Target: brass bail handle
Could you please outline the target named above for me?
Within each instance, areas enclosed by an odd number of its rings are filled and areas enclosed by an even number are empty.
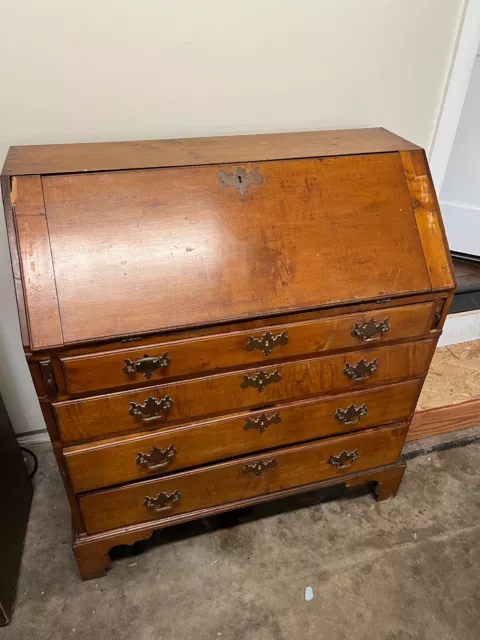
[[[155,357],[149,356],[147,353],[142,357],[136,360],[126,359],[124,361],[124,366],[121,372],[128,375],[140,373],[147,379],[150,379],[155,371],[160,368],[166,368],[171,364],[171,360],[168,357],[168,352],[164,352],[161,356]]]
[[[181,493],[177,490],[169,494],[165,492],[160,492],[154,497],[145,497],[143,504],[146,508],[153,510],[158,513],[164,511],[171,510],[177,501],[178,502],[181,498]]]
[[[154,446],[148,453],[139,452],[136,456],[136,464],[152,471],[168,467],[174,460],[178,452],[175,446],[173,444],[166,448],[158,448]]]
[[[174,402],[169,394],[163,398],[159,399],[150,396],[142,403],[130,402],[129,415],[141,418],[141,420],[147,422],[156,420],[161,417],[173,407]]]

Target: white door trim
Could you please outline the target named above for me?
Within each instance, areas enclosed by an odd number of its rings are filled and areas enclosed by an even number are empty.
[[[438,195],[442,186],[460,118],[462,109],[468,88],[475,58],[477,54],[480,42],[480,0],[466,0],[450,70],[436,126],[429,159],[432,175]]]

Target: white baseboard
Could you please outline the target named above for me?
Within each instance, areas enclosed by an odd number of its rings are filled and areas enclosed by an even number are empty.
[[[40,432],[36,431],[31,433],[25,433],[17,437],[20,446],[27,446],[37,444],[47,443],[51,441],[50,440],[47,430],[45,430]]]
[[[452,314],[447,316],[442,335],[437,346],[443,346],[476,340],[480,340],[480,310],[467,311],[469,312]]]
[[[441,202],[440,206],[450,249],[453,251],[469,254],[480,255],[480,208],[457,203],[445,202]]]

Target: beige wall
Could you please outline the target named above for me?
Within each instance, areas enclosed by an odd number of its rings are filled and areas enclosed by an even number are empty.
[[[446,80],[463,4],[462,0],[248,0],[239,2],[186,0],[15,0],[3,9],[0,47],[2,99],[0,103],[0,157],[11,144],[151,138],[363,126],[384,126],[428,148],[430,144]],[[18,433],[43,427],[21,354],[3,227],[0,248],[0,370],[3,392]]]

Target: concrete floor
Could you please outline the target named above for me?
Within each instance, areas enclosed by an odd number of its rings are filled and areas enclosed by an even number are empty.
[[[345,640],[479,640],[480,631],[480,443],[414,458],[410,463],[397,499],[377,504],[370,495],[348,495],[333,501],[332,492],[289,500],[265,509],[269,516],[259,520],[257,511],[240,514],[237,527],[222,518],[174,528],[161,533],[141,548],[127,548],[130,555],[113,562],[107,577],[82,584],[71,553],[68,509],[56,466],[47,444],[36,447],[40,462],[14,618],[10,626],[0,629],[0,640],[121,640],[125,639],[146,640]],[[306,586],[313,589],[313,600],[305,601]]]

